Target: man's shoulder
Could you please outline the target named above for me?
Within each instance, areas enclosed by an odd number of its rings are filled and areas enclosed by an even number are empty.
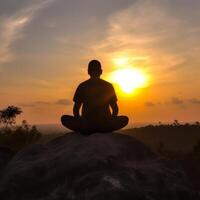
[[[88,87],[86,86],[91,87],[93,84],[95,87],[96,84],[100,85],[99,84],[106,87],[111,88],[113,87],[111,83],[105,80],[101,79],[95,80],[95,83],[94,80],[90,79],[87,80],[82,82],[81,82],[78,87],[81,88]]]
[[[109,82],[105,80],[101,79],[100,80],[102,83],[103,84],[109,87],[112,87],[112,84]]]
[[[90,79],[89,79],[87,80],[86,80],[80,83],[78,87],[83,87],[91,83],[89,83],[90,81]]]

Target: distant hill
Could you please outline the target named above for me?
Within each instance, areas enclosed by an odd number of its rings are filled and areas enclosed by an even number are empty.
[[[36,125],[38,129],[41,133],[46,135],[46,134],[48,135],[53,134],[57,134],[69,132],[71,131],[67,129],[60,124],[36,124]],[[137,122],[135,123],[129,123],[128,126],[125,127],[125,129],[130,129],[134,127],[134,128],[137,127],[137,128],[145,126],[151,123]],[[156,124],[154,123],[153,123],[151,124]]]
[[[67,129],[60,124],[38,124],[36,125],[39,131],[43,134],[47,135],[56,134],[60,134],[65,133],[71,131]]]
[[[183,125],[180,124],[176,125],[172,124],[170,125],[151,125],[143,127],[124,130],[123,133],[131,135],[140,140],[151,147],[152,148],[156,150],[161,147],[162,145],[164,150],[178,152],[183,152],[183,153],[192,151],[194,147],[200,139],[200,125],[191,124],[187,124]]]
[[[136,124],[131,124],[125,128],[122,132],[133,136],[148,145],[152,148],[156,150],[162,145],[163,145],[163,149],[164,149],[168,151],[179,152],[183,152],[183,153],[192,151],[194,147],[200,139],[200,126],[198,125],[191,124],[181,125],[182,124],[176,125],[171,124],[167,125],[153,125],[147,125],[147,123],[134,123]],[[71,132],[71,131],[65,128],[60,124],[40,124],[38,125],[37,126],[38,130],[44,135],[48,135],[48,137],[44,137],[43,139],[48,141],[53,138],[66,133]]]

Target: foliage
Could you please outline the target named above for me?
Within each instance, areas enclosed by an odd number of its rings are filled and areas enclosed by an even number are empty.
[[[15,120],[17,115],[19,115],[23,112],[22,111],[20,108],[13,106],[8,106],[8,107],[0,111],[0,124],[2,124],[6,126],[10,126],[9,125],[11,126],[15,124],[16,122]]]
[[[41,138],[42,134],[38,131],[36,126],[31,126],[24,120],[21,125],[13,127],[4,127],[0,129],[0,145],[2,146],[6,146],[14,150],[19,150],[25,146],[31,144],[35,143]]]
[[[22,110],[19,108],[14,106],[10,106],[0,111],[0,124],[4,125],[0,128],[0,146],[5,146],[10,148],[14,150],[18,150],[22,148],[27,145],[35,143],[41,138],[42,134],[38,131],[36,126],[32,126],[28,124],[26,120],[23,120],[21,125],[16,126],[16,117],[22,113]]]
[[[129,134],[140,140],[155,150],[161,152],[165,151],[180,152],[192,152],[194,148],[194,144],[195,146],[200,138],[200,124],[199,122],[182,124],[176,120],[174,120],[174,122],[170,124],[165,124],[160,122],[158,125],[150,125],[143,127],[130,129],[128,130],[124,130],[124,133]],[[199,149],[199,153],[200,151],[200,147],[197,145],[196,149]]]

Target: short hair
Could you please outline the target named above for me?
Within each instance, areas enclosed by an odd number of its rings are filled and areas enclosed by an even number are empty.
[[[88,74],[93,75],[100,75],[102,72],[101,63],[97,60],[91,60],[88,65]]]

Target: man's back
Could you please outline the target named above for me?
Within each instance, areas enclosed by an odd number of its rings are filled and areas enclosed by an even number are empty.
[[[78,87],[75,93],[73,101],[81,103],[83,104],[82,109],[82,115],[84,118],[91,119],[100,119],[104,118],[106,119],[110,117],[111,113],[109,107],[110,103],[118,101],[113,87],[110,83],[99,78],[91,78],[86,81],[82,82]]]
[[[91,60],[88,65],[88,72],[90,79],[81,83],[78,87],[73,98],[74,102],[73,111],[74,116],[64,115],[60,118],[62,123],[65,127],[83,134],[91,134],[97,132],[105,133],[106,132],[111,132],[120,129],[124,127],[128,124],[128,117],[124,116],[118,116],[118,111],[117,98],[112,84],[99,78],[102,73],[101,63],[96,60]],[[80,115],[80,109],[82,105],[82,115]],[[110,113],[112,109],[112,114]]]

